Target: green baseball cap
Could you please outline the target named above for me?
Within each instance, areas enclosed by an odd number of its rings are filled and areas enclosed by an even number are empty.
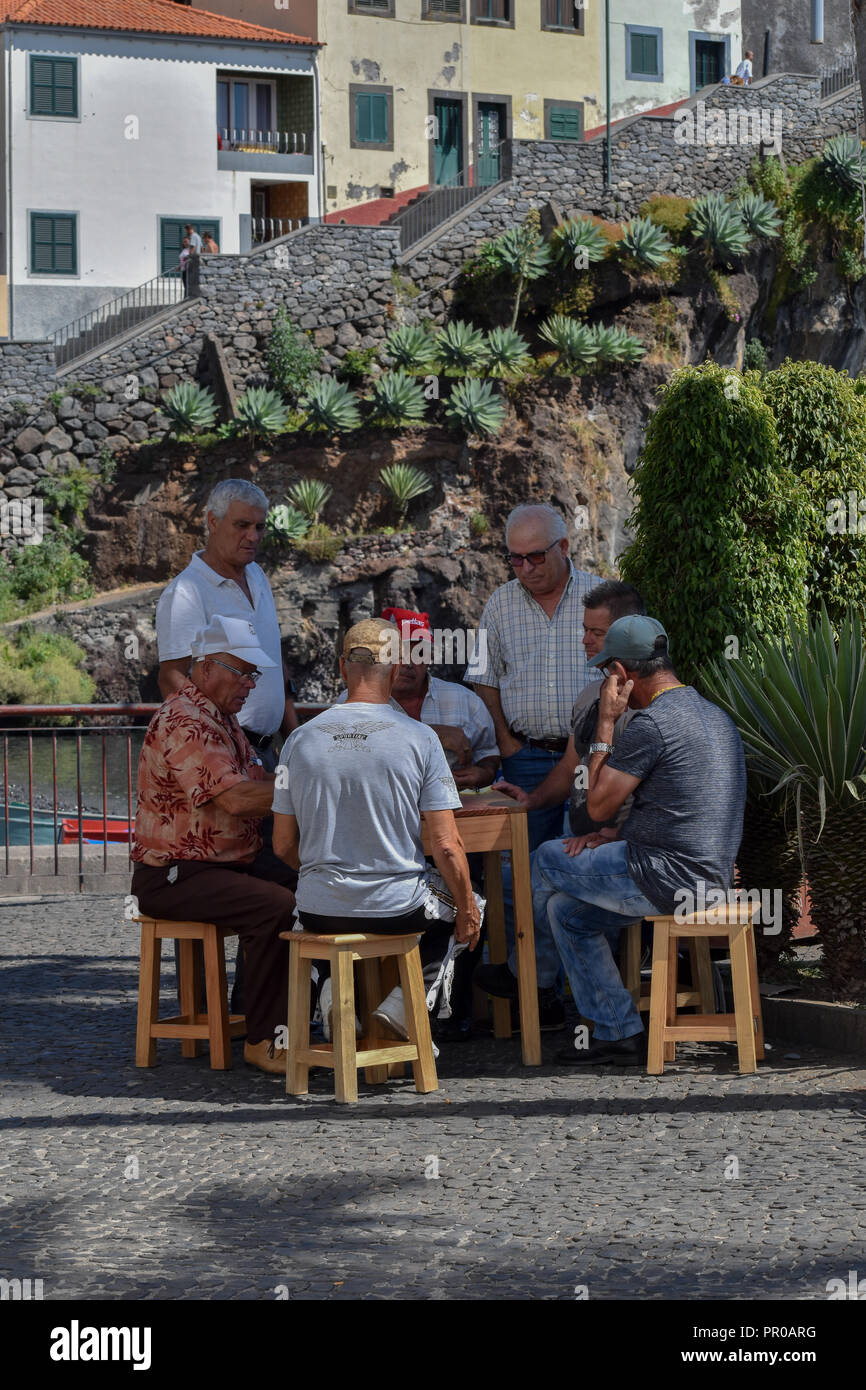
[[[646,660],[667,651],[667,635],[661,623],[649,616],[634,614],[619,619],[613,622],[606,633],[602,650],[596,657],[588,659],[587,665],[599,667],[616,660],[627,666],[630,661]],[[656,638],[664,638],[664,647],[656,648]]]

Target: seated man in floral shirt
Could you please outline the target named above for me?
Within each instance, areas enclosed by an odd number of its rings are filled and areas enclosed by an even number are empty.
[[[207,921],[237,928],[245,955],[246,1061],[268,1072],[285,1074],[285,1049],[275,1049],[275,1030],[284,1023],[287,1010],[288,948],[278,933],[291,929],[296,875],[282,863],[261,869],[254,862],[262,844],[258,825],[271,808],[275,776],[265,771],[235,717],[262,670],[275,664],[260,648],[254,626],[243,619],[216,617],[192,639],[190,678],[168,697],[148,726],[139,764],[132,891],[142,913],[165,919]]]

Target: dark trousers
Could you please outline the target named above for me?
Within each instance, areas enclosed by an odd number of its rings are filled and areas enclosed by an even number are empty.
[[[279,932],[291,930],[295,896],[288,885],[295,880],[294,871],[282,863],[270,873],[260,871],[255,864],[249,866],[189,861],[177,863],[178,873],[175,883],[168,883],[168,868],[136,864],[131,889],[143,914],[170,920],[208,921],[237,929],[245,958],[245,995],[248,1042],[253,1043],[274,1039],[276,1028],[284,1024],[287,1013],[288,967],[288,943],[279,939]]]
[[[452,930],[452,924],[432,921],[426,917],[423,906],[410,913],[396,917],[378,918],[332,916],[299,911],[299,921],[306,931],[324,934],[341,934],[365,932],[393,935],[408,934],[414,932],[423,933],[419,945],[422,968],[428,965],[439,965],[446,953]],[[326,962],[316,962],[321,983],[328,975],[330,965]]]

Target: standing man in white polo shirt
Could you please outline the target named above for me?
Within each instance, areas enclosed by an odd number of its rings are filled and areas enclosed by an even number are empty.
[[[237,718],[266,772],[274,772],[277,758],[273,737],[279,732],[285,737],[299,725],[293,702],[294,689],[282,658],[279,625],[269,579],[254,561],[267,517],[268,499],[261,489],[246,480],[234,479],[219,483],[210,494],[205,508],[207,539],[204,549],[195,553],[186,569],[170,582],[160,597],[156,612],[160,690],[164,699],[182,686],[188,677],[192,638],[217,615],[253,622],[259,644],[275,665],[264,670],[256,686],[249,693]],[[242,1012],[242,967],[240,949],[231,1004],[234,1012]],[[264,857],[271,858],[272,818],[268,817],[261,827]]]

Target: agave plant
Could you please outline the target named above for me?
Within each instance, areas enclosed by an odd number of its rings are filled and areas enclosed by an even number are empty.
[[[861,617],[853,607],[834,632],[825,610],[801,627],[791,620],[783,637],[752,638],[737,661],[717,661],[703,676],[709,695],[734,719],[743,740],[750,774],[756,774],[794,805],[801,858],[809,883],[812,916],[822,944],[825,974],[833,988],[843,995],[862,995],[866,986],[866,857],[862,850],[866,829],[866,650]]]
[[[476,370],[484,366],[487,356],[485,338],[483,332],[464,320],[455,320],[437,334],[435,341],[439,361],[445,370],[460,373]]]
[[[403,527],[408,512],[409,502],[432,489],[432,482],[426,473],[411,464],[397,463],[380,470],[380,480],[388,495],[395,513],[398,529]]]
[[[558,228],[555,235],[557,260],[561,263],[570,265],[575,268],[585,267],[589,264],[603,259],[608,248],[608,242],[593,222],[587,218],[569,219]]]
[[[540,278],[549,268],[552,258],[550,247],[542,240],[539,229],[528,219],[522,226],[510,229],[490,243],[488,257],[493,266],[508,273],[516,284],[515,300],[510,328],[516,327],[523,290],[526,284]]]
[[[161,410],[170,420],[169,432],[190,434],[210,427],[216,418],[217,408],[213,393],[193,382],[182,382],[172,387],[161,406]]]
[[[628,334],[623,327],[615,325],[607,326],[596,324],[592,329],[599,362],[631,364],[638,361],[645,355],[646,349],[639,339]]]
[[[305,515],[292,505],[278,504],[268,510],[265,527],[265,537],[271,544],[275,544],[298,541],[303,538],[309,527],[309,523]]]
[[[525,338],[514,329],[498,327],[489,332],[487,338],[487,363],[490,376],[507,379],[520,375],[530,362],[529,345]]]
[[[557,350],[558,355],[554,368],[564,366],[570,371],[589,365],[595,361],[598,355],[598,349],[593,331],[586,325],[564,315],[553,315],[542,324],[539,331],[542,338]]]
[[[504,403],[497,394],[493,383],[475,378],[467,378],[456,386],[450,396],[446,409],[446,417],[453,426],[464,429],[468,434],[494,434],[500,430],[504,421],[506,412]]]
[[[330,485],[320,480],[308,479],[300,479],[288,491],[287,497],[292,506],[311,524],[318,522],[320,514],[334,492]]]
[[[824,148],[819,159],[819,167],[829,178],[842,187],[848,189],[859,186],[862,167],[861,141],[851,134],[840,134],[831,138]]]
[[[673,249],[671,241],[664,229],[645,217],[635,217],[624,225],[623,235],[619,243],[621,249],[641,264],[653,269],[663,264]]]
[[[737,200],[737,207],[744,224],[753,237],[768,239],[778,236],[781,230],[781,219],[775,204],[760,193],[746,192]]]
[[[278,433],[285,426],[288,415],[288,409],[278,392],[265,388],[249,388],[239,399],[237,405],[237,417],[247,429],[251,442],[257,437],[266,437]]]
[[[416,372],[424,372],[436,362],[436,349],[433,336],[426,328],[419,326],[402,325],[392,332],[386,340],[387,350],[397,367]]]
[[[425,417],[426,402],[422,386],[404,371],[383,372],[373,384],[371,400],[373,404],[372,415],[375,421],[387,427],[398,427],[416,424]]]
[[[356,397],[347,385],[329,376],[321,376],[314,380],[299,403],[306,414],[306,428],[324,430],[330,433],[353,430],[359,427],[361,420]]]
[[[751,241],[751,236],[737,207],[727,202],[721,194],[715,193],[696,199],[688,215],[688,221],[694,237],[699,241],[710,258],[726,261],[745,253]]]

